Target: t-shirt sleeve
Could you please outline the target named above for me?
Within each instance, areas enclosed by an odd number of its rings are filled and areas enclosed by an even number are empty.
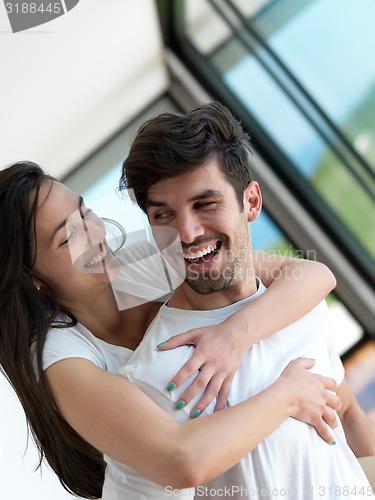
[[[45,370],[55,363],[62,360],[72,358],[80,358],[89,360],[101,368],[106,369],[106,365],[105,360],[99,349],[83,336],[73,327],[71,328],[67,328],[51,329],[48,333],[43,352],[43,369]]]

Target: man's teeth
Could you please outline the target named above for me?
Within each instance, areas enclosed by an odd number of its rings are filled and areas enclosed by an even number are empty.
[[[218,245],[217,243],[204,249],[200,250],[196,252],[184,252],[183,254],[184,258],[190,260],[194,260],[202,257],[216,250]]]
[[[107,247],[103,245],[103,250],[100,252],[88,262],[85,264],[85,268],[88,268],[100,263],[102,261],[105,259],[108,253],[108,251]]]

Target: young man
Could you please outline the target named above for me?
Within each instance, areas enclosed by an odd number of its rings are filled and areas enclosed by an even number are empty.
[[[255,274],[252,259],[252,247],[249,223],[256,220],[261,210],[262,200],[259,185],[250,178],[249,166],[251,153],[248,138],[230,112],[218,103],[203,105],[184,116],[166,114],[148,121],[138,132],[123,168],[122,186],[133,189],[138,203],[147,214],[152,227],[174,227],[179,233],[185,261],[186,278],[154,320],[140,345],[120,374],[127,377],[178,420],[182,421],[200,414],[194,407],[197,397],[188,406],[180,397],[187,384],[177,387],[167,383],[192,353],[192,345],[161,352],[155,346],[182,330],[218,323],[263,293],[264,287]],[[372,491],[349,445],[357,456],[375,455],[375,438],[370,425],[344,380],[344,369],[336,352],[326,305],[322,303],[306,316],[289,327],[254,345],[248,353],[234,379],[229,394],[228,405],[233,405],[257,393],[274,382],[288,363],[297,357],[310,357],[316,359],[315,371],[341,382],[339,394],[344,404],[339,414],[346,433],[340,423],[335,432],[335,446],[330,446],[320,438],[312,427],[290,418],[231,470],[197,489],[196,497],[211,498],[224,495],[234,498],[275,498],[283,496],[294,499],[311,498],[355,498],[359,495],[372,496]],[[212,403],[204,413],[215,410]]]

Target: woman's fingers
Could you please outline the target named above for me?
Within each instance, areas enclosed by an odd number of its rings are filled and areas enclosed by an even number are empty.
[[[234,377],[227,377],[227,378],[223,383],[219,392],[215,408],[214,412],[215,411],[219,411],[225,408],[227,404],[230,390],[233,378]]]
[[[179,387],[185,382],[194,374],[199,371],[199,373],[189,388],[191,392],[188,392],[188,388],[184,394],[187,393],[189,397],[189,401],[186,401],[186,404],[202,390],[204,389],[204,380],[208,384],[212,376],[212,372],[208,373],[208,370],[204,370],[202,375],[202,371],[204,367],[204,363],[196,352],[178,371],[173,377],[168,384],[174,384],[175,388]]]
[[[196,329],[190,330],[186,332],[175,335],[171,337],[160,343],[157,347],[161,350],[169,350],[184,345],[196,345]]]
[[[315,427],[315,428],[318,433],[324,441],[326,441],[329,445],[333,445],[336,444],[332,433],[331,429],[323,419],[321,419],[311,424]]]
[[[327,392],[327,400],[326,398],[327,405],[335,411],[337,412],[338,411],[341,409],[342,403],[341,399],[335,394],[330,392]]]
[[[325,389],[335,392],[338,388],[338,384],[337,383],[333,378],[329,377],[321,376]]]

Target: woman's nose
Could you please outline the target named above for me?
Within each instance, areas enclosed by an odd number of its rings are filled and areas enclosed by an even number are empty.
[[[82,221],[86,235],[87,240],[90,247],[97,245],[105,239],[106,235],[106,231],[103,223],[100,218],[100,224],[97,220],[93,221]]]
[[[94,247],[96,247],[106,238],[106,232],[104,222],[99,217],[92,213],[83,216],[80,211],[77,211],[70,216],[67,222],[67,230],[69,245],[69,249],[73,265],[80,263],[79,259],[83,254]]]
[[[204,228],[199,218],[196,214],[185,213],[178,217],[177,218],[177,223],[176,228],[178,232],[181,242],[189,244],[195,241],[197,237],[204,235]]]

